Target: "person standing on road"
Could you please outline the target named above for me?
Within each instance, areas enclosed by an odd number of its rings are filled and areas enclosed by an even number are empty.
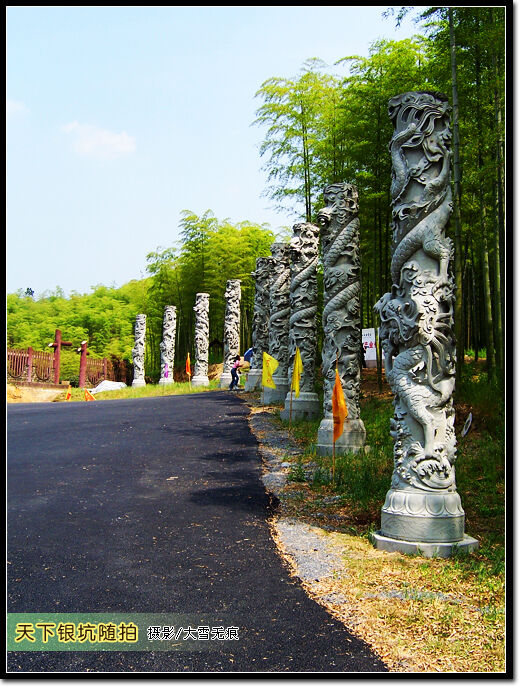
[[[231,372],[232,379],[228,389],[231,390],[238,389],[237,387],[239,380],[239,371],[241,363],[241,358],[239,354],[235,358]]]

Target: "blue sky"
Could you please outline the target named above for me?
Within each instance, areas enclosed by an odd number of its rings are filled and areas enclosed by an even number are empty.
[[[254,95],[266,78],[297,76],[306,59],[317,56],[329,65],[348,55],[368,55],[370,43],[381,38],[402,39],[422,30],[408,21],[398,30],[394,19],[381,17],[386,7],[190,7],[12,7],[7,8],[7,185],[7,292],[31,286],[37,295],[59,286],[66,292],[89,292],[95,284],[120,286],[130,280],[146,277],[146,253],[175,244],[181,210],[202,214],[210,208],[219,219],[267,223],[275,230],[301,220],[302,209],[291,216],[276,213],[262,193],[267,184],[259,153],[263,130],[251,125],[261,101]]]

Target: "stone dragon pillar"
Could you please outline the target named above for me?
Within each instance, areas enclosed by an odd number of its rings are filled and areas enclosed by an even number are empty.
[[[263,387],[263,400],[265,404],[280,401],[284,401],[289,388],[288,377],[288,351],[290,304],[289,294],[290,274],[290,249],[288,244],[282,243],[273,243],[271,247],[272,259],[269,298],[270,307],[269,330],[269,346],[268,353],[276,359],[279,363],[278,367],[272,376],[277,389]]]
[[[208,373],[209,331],[209,293],[197,293],[194,307],[195,315],[195,361],[193,375],[191,383],[196,386],[206,386],[209,384]]]
[[[175,350],[176,322],[176,306],[165,306],[164,312],[163,325],[163,339],[160,345],[160,359],[161,363],[160,370],[161,376],[159,382],[160,386],[174,383],[173,374]]]
[[[455,380],[455,341],[453,333],[454,287],[450,266],[453,255],[453,244],[444,234],[452,209],[450,176],[451,162],[450,104],[444,95],[427,92],[407,92],[389,100],[389,115],[395,128],[390,145],[392,163],[391,203],[392,207],[392,226],[391,289],[374,306],[381,319],[380,340],[384,352],[386,376],[394,396],[394,416],[391,420],[391,435],[394,440],[394,466],[391,485],[381,511],[381,530],[373,534],[373,542],[378,549],[414,553],[419,550],[426,555],[449,555],[455,550],[473,551],[479,542],[464,534],[464,514],[456,488],[454,464],[456,453],[453,399]]]
[[[312,223],[298,223],[293,226],[293,235],[290,242],[291,273],[290,278],[289,362],[288,381],[290,389],[296,348],[299,348],[303,366],[303,371],[301,377],[299,399],[292,395],[292,419],[297,420],[316,418],[319,413],[319,400],[314,388],[317,340],[316,329],[317,297],[318,293],[317,276],[319,228]],[[289,390],[285,402],[285,407],[280,415],[283,421],[291,417],[291,394]]]
[[[329,184],[324,191],[325,206],[318,215],[321,231],[321,245],[324,275],[324,299],[323,322],[324,338],[322,354],[322,364],[324,380],[324,404],[323,419],[318,430],[317,453],[324,456],[332,454],[333,438],[332,393],[334,387],[336,366],[340,377],[348,412],[343,433],[336,441],[336,454],[340,455],[349,452],[357,453],[365,445],[366,431],[360,416],[359,396],[360,392],[360,363],[361,343],[360,294],[361,290],[358,203],[358,194],[356,186],[346,183]]]
[[[220,377],[220,388],[228,388],[231,382],[231,370],[236,356],[239,355],[240,343],[240,312],[241,290],[241,280],[227,280],[225,294],[226,305],[225,310],[224,333],[224,352],[223,371]]]
[[[245,391],[252,391],[261,389],[262,361],[263,351],[268,352],[268,325],[270,314],[269,296],[271,272],[271,257],[259,257],[256,261],[256,270],[251,273],[255,281],[254,309],[252,338],[253,354],[250,369],[247,376],[245,387]]]
[[[133,363],[133,376],[132,387],[138,387],[145,386],[145,349],[146,327],[146,314],[138,314],[136,317],[134,330],[135,340],[135,344],[132,351]]]

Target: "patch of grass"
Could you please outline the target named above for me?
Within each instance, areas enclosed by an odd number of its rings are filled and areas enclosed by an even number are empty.
[[[361,526],[363,518],[379,527],[380,510],[389,489],[393,467],[393,441],[390,435],[390,420],[394,414],[392,398],[368,396],[361,401],[361,417],[366,427],[368,452],[336,457],[334,479],[332,475],[332,458],[316,456],[317,433],[321,418],[310,421],[293,422],[290,428],[279,419],[279,409],[274,411],[273,423],[280,428],[287,428],[293,440],[303,451],[300,461],[308,473],[299,477],[301,482],[307,482],[312,496],[340,494],[347,525]],[[505,454],[503,406],[490,388],[490,405],[488,396],[489,386],[484,379],[473,380],[474,369],[468,365],[470,372],[465,381],[475,393],[471,398],[473,404],[462,412],[456,431],[458,450],[455,466],[457,487],[466,513],[467,533],[479,539],[481,545],[488,548],[489,559],[497,563],[504,552],[505,504]],[[469,409],[474,410],[472,427],[465,437],[461,436],[462,423]],[[362,534],[369,532],[368,528],[361,527]],[[463,402],[465,389],[460,396],[459,402]]]
[[[211,380],[208,386],[193,386],[188,383],[175,383],[168,385],[149,384],[142,387],[128,387],[117,390],[112,390],[95,394],[95,400],[133,399],[147,397],[157,397],[187,394],[193,394],[219,389],[219,380]],[[71,388],[71,401],[85,401],[85,388]],[[66,401],[66,391],[62,391],[54,401],[59,402]]]
[[[479,549],[471,554],[458,553],[448,558],[430,558],[377,551],[371,544],[372,533],[380,527],[380,511],[390,484],[393,467],[393,441],[390,435],[390,420],[394,413],[392,395],[368,395],[361,400],[361,416],[366,428],[369,453],[336,457],[334,478],[332,477],[332,458],[316,456],[317,434],[320,420],[281,425],[278,408],[273,408],[273,424],[279,428],[287,428],[293,441],[304,452],[295,460],[289,485],[284,491],[281,511],[325,530],[328,537],[344,546],[345,567],[336,583],[321,589],[344,593],[349,606],[339,608],[342,621],[348,614],[351,625],[361,637],[374,646],[393,671],[428,672],[503,672],[505,668],[505,469],[504,408],[503,392],[489,384],[480,364],[466,364],[463,386],[455,399],[457,450],[455,466],[457,487],[466,515],[466,532],[479,540]],[[466,437],[460,436],[468,412],[473,414],[472,425]],[[327,599],[324,606],[335,612],[337,608]]]
[[[290,481],[301,483],[306,481],[305,469],[302,461],[300,460],[292,464],[289,472],[287,478]]]
[[[344,606],[332,605],[327,598],[326,606],[342,619],[346,612],[350,615],[351,627],[361,637],[372,645],[393,671],[426,672],[503,672],[505,660],[505,622],[503,581],[501,577],[478,586],[475,571],[463,573],[463,563],[453,559],[429,558],[377,551],[363,538],[337,532],[324,532],[327,540],[342,550],[344,567],[339,572],[336,580],[322,586],[322,594],[327,595],[333,591],[345,595]]]

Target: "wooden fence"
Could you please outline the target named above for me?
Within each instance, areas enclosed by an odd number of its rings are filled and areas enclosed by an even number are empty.
[[[53,382],[54,377],[53,360],[53,354],[45,352],[37,352],[30,347],[26,350],[18,349],[7,349],[7,373],[8,379],[20,382]]]
[[[26,349],[7,348],[7,380],[13,382],[31,382],[54,383],[53,353],[35,351],[30,347]],[[114,380],[114,370],[111,361],[107,359],[88,358],[87,359],[86,380],[91,387],[96,387],[103,379]]]
[[[92,387],[96,387],[101,381],[106,380],[114,381],[114,371],[112,363],[106,358],[102,359],[98,359],[87,357],[86,362],[86,380]]]

